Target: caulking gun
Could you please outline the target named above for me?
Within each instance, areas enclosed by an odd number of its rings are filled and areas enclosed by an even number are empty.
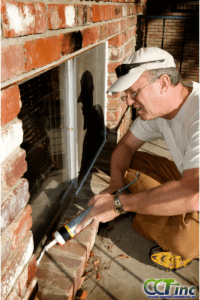
[[[46,246],[44,248],[40,255],[40,256],[37,261],[37,265],[38,265],[45,251],[47,251],[53,246],[58,243],[58,244],[62,246],[63,245],[68,241],[73,238],[76,234],[76,232],[75,230],[79,223],[85,218],[92,208],[94,206],[91,206],[89,207],[80,213],[68,222],[55,232],[53,234],[54,240],[52,241]],[[136,179],[135,179],[127,185],[121,189],[119,189],[117,193],[122,194],[122,191],[126,189],[132,184],[139,179],[140,174],[138,171],[135,175],[137,176]],[[92,220],[87,224],[85,225],[83,229],[87,226],[92,222]]]

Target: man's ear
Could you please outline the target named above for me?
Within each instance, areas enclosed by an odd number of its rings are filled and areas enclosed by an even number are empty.
[[[171,84],[171,83],[170,79],[168,75],[165,74],[163,75],[159,78],[160,80],[160,90],[161,94],[163,94],[167,92]]]

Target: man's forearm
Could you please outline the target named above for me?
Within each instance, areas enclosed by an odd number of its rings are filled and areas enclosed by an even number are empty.
[[[125,209],[125,210],[148,215],[167,216],[178,215],[194,211],[198,211],[198,190],[191,184],[190,186],[185,184],[180,180],[178,181],[173,181],[165,183],[157,187],[147,190],[140,192],[127,195],[121,195],[120,200]]]
[[[144,144],[144,141],[142,141],[137,138],[132,134],[130,130],[129,130],[120,141],[115,148],[112,155],[111,160],[111,177],[110,186],[116,187],[119,188],[124,186],[124,175],[126,171],[130,166],[134,153]]]
[[[111,178],[110,185],[116,186],[120,186],[117,188],[123,187],[124,185],[124,175],[126,171],[130,166],[133,154],[132,153],[129,148],[125,145],[117,145],[113,152],[111,159],[111,169],[110,174],[111,172]]]

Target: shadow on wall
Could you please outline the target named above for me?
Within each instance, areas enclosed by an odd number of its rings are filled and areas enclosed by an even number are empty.
[[[94,90],[93,77],[91,73],[87,69],[83,74],[80,81],[81,87],[81,91],[77,101],[78,103],[82,103],[83,125],[83,130],[86,130],[84,138],[82,156],[81,165],[78,178],[79,183],[85,174],[103,141],[104,125],[104,117],[102,107],[98,104],[93,106],[93,94]]]

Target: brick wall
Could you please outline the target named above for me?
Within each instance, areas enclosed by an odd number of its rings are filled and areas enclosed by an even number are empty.
[[[146,0],[139,0],[137,4],[134,0],[94,1],[71,1],[67,4],[61,0],[58,5],[57,0],[49,2],[2,1],[1,6],[2,22],[1,73],[2,88],[1,99],[2,112],[1,117],[1,166],[2,170],[1,191],[1,201],[2,221],[1,236],[2,272],[1,282],[2,286],[1,293],[2,300],[28,299],[36,286],[37,280],[35,276],[36,268],[36,258],[33,254],[33,238],[31,230],[32,223],[31,208],[28,203],[29,199],[29,183],[23,176],[27,169],[26,154],[20,147],[23,140],[22,122],[17,118],[21,108],[21,102],[18,84],[24,80],[51,68],[84,51],[103,42],[108,41],[108,88],[116,78],[114,72],[115,67],[129,55],[135,51],[137,14],[145,14]],[[119,99],[119,95],[108,98],[107,117],[107,125],[110,136],[119,139],[127,130],[130,124],[131,112],[123,102]]]
[[[199,82],[199,13],[199,7],[198,3],[184,4],[174,2],[170,4],[165,1],[162,5],[158,7],[154,5],[154,0],[148,0],[148,14],[171,16],[190,17],[185,26],[185,20],[165,20],[165,27],[163,49],[167,51],[172,54],[175,58],[177,62],[177,69],[180,70],[180,66],[182,49],[184,37],[185,33],[185,38],[181,70],[182,80],[183,82],[192,81],[190,80]],[[160,19],[148,20],[147,33],[146,46],[149,47],[155,46],[156,47],[161,47],[162,43],[163,27],[163,20]],[[143,24],[143,29],[145,34],[145,24]],[[152,9],[153,6],[156,9]]]

